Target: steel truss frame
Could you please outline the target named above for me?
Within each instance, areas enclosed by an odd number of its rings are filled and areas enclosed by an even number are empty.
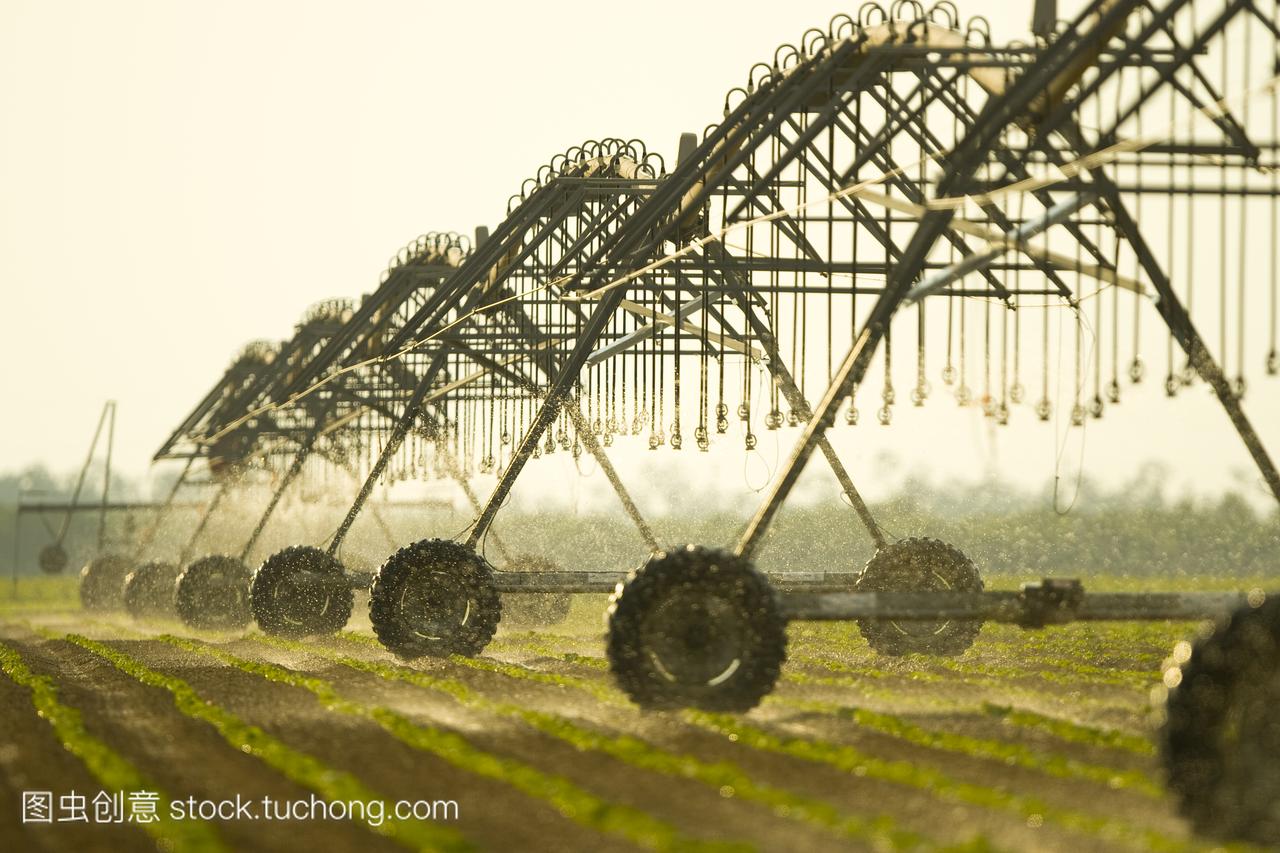
[[[544,272],[540,282],[591,309],[578,315],[577,334],[556,348],[563,355],[538,391],[544,399],[465,541],[473,547],[482,539],[522,470],[566,405],[582,398],[582,376],[594,354],[635,336],[638,325],[618,327],[629,306],[650,299],[670,312],[678,354],[681,307],[698,298],[731,302],[743,313],[744,339],[763,343],[767,368],[795,414],[806,423],[794,450],[733,549],[740,556],[751,558],[815,449],[822,449],[879,546],[885,543],[824,436],[841,406],[863,379],[895,316],[924,295],[916,290],[931,272],[948,272],[968,261],[938,295],[982,295],[1005,302],[1019,293],[1002,280],[1015,270],[1042,275],[1050,289],[1078,308],[1081,296],[1066,280],[1070,274],[1132,290],[1143,289],[1088,232],[1098,228],[1133,254],[1153,290],[1157,310],[1198,374],[1213,389],[1273,493],[1280,499],[1280,476],[1240,406],[1240,390],[1228,380],[1199,335],[1131,213],[1110,167],[1086,159],[1122,138],[1122,127],[1159,93],[1171,90],[1199,111],[1221,98],[1196,67],[1197,59],[1238,15],[1275,33],[1274,24],[1244,0],[1227,3],[1184,44],[1171,34],[1185,0],[1148,6],[1133,2],[1093,2],[1049,42],[1007,54],[963,38],[930,42],[937,25],[927,19],[887,20],[820,34],[776,63],[647,195],[645,201],[577,263]],[[749,307],[786,290],[763,288],[750,276],[761,269],[801,276],[823,273],[885,274],[884,286],[853,290],[875,300],[819,403],[810,408],[779,355],[777,318]],[[1004,235],[1021,252],[1001,270],[973,246],[974,221],[929,201],[1033,179],[1034,164],[1066,165],[1083,159],[1087,166],[1062,187],[1051,181],[1030,191],[1049,219],[1034,231],[1018,233],[1032,217],[1013,218],[990,197],[979,198],[981,235]],[[873,236],[885,258],[878,266],[854,261],[842,265],[813,246],[813,218],[787,212],[780,193],[801,181],[785,178],[792,167],[834,194],[845,215]],[[1177,141],[1153,148],[1151,159],[1162,164],[1187,151],[1253,167],[1276,141],[1255,144],[1233,110],[1210,110],[1223,139],[1212,145]],[[769,575],[797,595],[831,594],[852,602],[843,611],[804,600],[797,612],[861,619],[868,605],[849,592],[856,572]],[[726,225],[765,213],[780,237],[765,257],[737,257],[707,226],[708,211],[718,199]],[[560,572],[536,577],[496,571],[498,590],[604,590],[624,579],[621,572]],[[1146,72],[1145,81],[1111,123],[1087,138],[1079,118],[1125,69]],[[913,180],[892,146],[907,138],[941,167],[940,178]],[[1056,226],[1079,246],[1076,261],[1025,245],[1029,236]],[[1120,618],[1164,618],[1168,603],[1130,598],[1126,607],[1094,610]],[[843,134],[858,150],[849,166],[837,167],[818,142],[823,133]],[[889,200],[874,187],[842,194],[866,167],[888,175]],[[982,86],[978,105],[960,81],[994,65],[1003,75],[999,83]],[[942,108],[957,124],[955,143],[946,146],[927,117]],[[882,110],[883,126],[875,133],[857,114],[865,99]],[[984,279],[986,291],[962,291],[948,286],[970,270]],[[666,246],[686,246],[698,240],[699,250],[656,268]],[[1220,193],[1195,178],[1175,188],[1184,195]],[[773,163],[759,170],[754,154],[776,145]],[[882,601],[883,618],[911,618],[906,610]],[[1223,597],[1205,596],[1202,613],[1221,613]],[[904,95],[885,79],[904,76],[917,82]],[[477,258],[473,281],[491,269],[497,258]],[[893,219],[892,208],[907,205],[919,214]],[[1177,76],[1183,73],[1209,90],[1203,96]],[[939,610],[954,606],[946,593],[934,593]],[[784,240],[795,250],[790,259],[775,251]],[[425,322],[406,326],[426,334],[438,327]],[[1178,613],[1185,613],[1194,596],[1181,596]],[[1063,214],[1064,192],[1078,197]],[[737,339],[722,311],[721,330]],[[1171,44],[1147,49],[1163,33]],[[951,259],[940,256],[939,245],[955,250]],[[913,226],[906,241],[897,238],[904,225]]]
[[[747,448],[754,448],[752,376],[762,370],[771,400],[765,427],[799,426],[800,438],[727,557],[750,563],[814,452],[820,451],[880,553],[894,547],[872,516],[827,435],[847,399],[846,421],[857,422],[856,394],[878,356],[886,369],[877,419],[888,424],[896,398],[890,371],[893,323],[918,306],[916,406],[929,395],[923,342],[927,304],[975,299],[1014,313],[1026,297],[1053,297],[1077,314],[1106,288],[1150,297],[1192,370],[1212,388],[1274,495],[1280,500],[1280,476],[1242,408],[1243,375],[1230,378],[1193,323],[1131,205],[1146,196],[1280,199],[1272,171],[1279,139],[1263,139],[1203,69],[1237,20],[1280,41],[1280,29],[1249,0],[1226,0],[1206,17],[1194,17],[1189,0],[1094,0],[1073,20],[1033,45],[995,46],[980,27],[962,28],[948,4],[866,7],[856,20],[843,15],[753,69],[749,84],[726,97],[724,119],[682,139],[678,161],[669,173],[639,143],[613,139],[581,145],[552,160],[511,201],[505,221],[452,262],[399,265],[349,319],[280,362],[269,381],[236,385],[224,417],[209,397],[179,432],[204,419],[232,436],[259,403],[296,449],[286,486],[326,429],[341,425],[365,451],[381,441],[348,514],[324,550],[334,565],[344,539],[379,481],[415,476],[420,447],[404,448],[419,439],[436,454],[437,468],[459,481],[478,511],[462,545],[479,550],[527,461],[558,448],[595,456],[656,561],[660,546],[606,454],[615,437],[648,432],[649,447],[682,448],[681,367],[687,359],[699,362],[696,446],[729,432],[725,361],[742,359],[741,419]],[[1242,597],[1197,595],[1085,596],[1079,583],[1045,580],[1016,593],[856,591],[861,572],[767,573],[789,618],[884,620],[1007,620],[1034,627],[1075,618],[1162,618],[1217,614]],[[491,571],[498,592],[622,591],[623,572]],[[1175,128],[1158,142],[1143,140],[1139,121],[1167,96],[1172,117],[1202,115],[1213,125],[1212,138]],[[826,299],[828,377],[819,395],[807,363],[809,304]],[[1017,378],[983,403],[1003,423],[1023,392]],[[465,480],[476,459],[498,482],[482,502]],[[1072,420],[1102,412],[1100,373],[1090,410],[1077,398]],[[836,326],[847,329],[847,353],[835,364]],[[669,374],[675,415],[668,435],[665,408]],[[710,363],[719,373],[719,397],[711,408]],[[1165,184],[1149,183],[1142,170],[1168,171]],[[1143,368],[1136,355],[1129,376],[1139,382]]]

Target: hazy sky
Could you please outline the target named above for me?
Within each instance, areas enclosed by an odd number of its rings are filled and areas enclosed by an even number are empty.
[[[700,129],[720,116],[724,94],[779,45],[855,6],[826,0],[657,2],[624,6],[583,2],[494,3],[82,2],[0,0],[0,276],[6,321],[0,331],[0,471],[40,462],[62,469],[79,463],[103,399],[119,399],[118,464],[141,473],[158,444],[224,369],[233,352],[248,339],[287,337],[307,304],[332,296],[356,296],[374,288],[389,256],[420,232],[496,225],[519,184],[554,154],[589,137],[639,137],[673,161],[679,132]],[[1116,482],[1153,459],[1171,467],[1182,481],[1211,491],[1233,484],[1250,463],[1225,416],[1201,386],[1169,404],[1153,380],[1088,430],[1084,466],[1089,474]],[[919,413],[901,405],[894,428],[861,430],[848,446],[863,463],[888,449],[917,467],[966,477],[993,468],[1028,483],[1051,477],[1061,437],[1023,411],[1014,429],[990,430],[976,409],[941,400]],[[961,0],[961,13],[988,15],[997,39],[1025,35],[1032,3]],[[1247,408],[1274,452],[1280,453],[1280,382],[1254,382]]]

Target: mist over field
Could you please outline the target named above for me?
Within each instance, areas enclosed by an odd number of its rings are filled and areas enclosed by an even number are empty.
[[[959,545],[990,576],[1031,579],[1050,574],[1083,577],[1098,574],[1151,578],[1248,577],[1275,575],[1274,555],[1280,550],[1280,512],[1234,492],[1214,496],[1178,494],[1168,485],[1165,471],[1152,465],[1118,489],[1108,489],[1084,479],[1027,491],[999,481],[938,483],[907,475],[888,494],[871,502],[875,516],[888,532],[898,537],[928,534]],[[515,553],[544,555],[564,569],[624,569],[636,566],[647,554],[640,538],[598,476],[573,503],[569,481],[561,491],[517,500],[500,514],[495,534]],[[823,483],[783,510],[757,562],[771,570],[859,569],[875,548],[852,510],[838,497],[834,484]],[[452,536],[465,530],[475,515],[452,482],[400,486],[377,492],[389,539],[367,507],[358,520],[343,556],[354,567],[373,568],[398,547],[423,538]],[[750,499],[714,488],[661,489],[680,474],[674,463],[659,466],[633,490],[649,518],[662,544],[729,544],[754,506]],[[254,552],[258,559],[286,545],[315,544],[332,532],[350,505],[351,483],[334,479],[328,492],[323,484],[301,488],[287,498]],[[75,475],[36,469],[0,477],[0,567],[12,574],[16,502],[20,487],[27,502],[67,502]],[[262,484],[234,492],[212,517],[196,551],[237,550],[270,496]],[[179,508],[163,526],[152,551],[171,560],[181,551],[211,491],[197,487],[180,493]],[[17,573],[36,572],[35,554],[63,521],[59,512],[23,515]],[[90,558],[96,545],[98,513],[89,510],[76,515],[66,542],[77,563]],[[163,477],[148,485],[117,476],[110,491],[114,499],[142,499],[165,492]],[[108,517],[109,542],[150,524],[150,510],[132,516],[113,511]],[[100,472],[89,477],[80,503],[91,508],[101,489]],[[501,562],[491,544],[486,553],[497,565]],[[646,500],[661,493],[664,501]]]

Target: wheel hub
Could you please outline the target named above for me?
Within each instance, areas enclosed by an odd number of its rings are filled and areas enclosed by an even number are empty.
[[[693,707],[716,712],[743,712],[756,705],[775,683],[786,654],[785,622],[769,581],[744,558],[735,553],[693,546],[654,555],[616,590],[610,603],[607,651],[611,669],[621,689],[641,707],[657,709]]]
[[[283,620],[293,625],[305,625],[327,612],[332,600],[331,585],[333,579],[320,576],[310,570],[290,574],[282,579],[272,592],[272,596]]]
[[[645,650],[657,670],[670,681],[691,684],[715,685],[729,676],[740,664],[745,638],[745,626],[742,614],[729,602],[716,596],[693,594],[672,597],[657,606],[644,622],[643,631]]]
[[[472,603],[468,597],[461,595],[449,575],[439,571],[422,571],[414,574],[414,582],[407,585],[400,598],[399,609],[401,616],[417,635],[426,639],[439,639],[447,637],[469,621]]]

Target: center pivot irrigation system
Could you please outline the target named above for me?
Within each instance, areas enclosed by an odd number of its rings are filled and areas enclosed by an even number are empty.
[[[1280,727],[1268,713],[1280,696],[1280,601],[1256,590],[1238,594],[1092,594],[1076,580],[1039,580],[1015,592],[986,592],[977,566],[955,547],[932,538],[893,539],[878,525],[828,436],[860,422],[859,401],[872,400],[873,420],[890,425],[905,372],[912,406],[926,405],[934,366],[960,405],[976,405],[996,423],[1054,418],[1051,371],[1070,382],[1069,422],[1078,427],[1118,405],[1125,385],[1150,381],[1142,334],[1164,342],[1163,389],[1171,397],[1202,381],[1218,399],[1270,491],[1280,500],[1280,475],[1242,408],[1253,369],[1276,375],[1280,174],[1277,170],[1277,5],[1259,0],[1094,0],[1070,22],[1056,21],[1053,2],[1037,2],[1030,41],[994,44],[981,18],[963,24],[952,3],[867,5],[781,47],[726,96],[722,119],[682,139],[672,168],[638,142],[607,139],[569,148],[528,180],[493,233],[428,235],[398,255],[378,289],[355,306],[331,304],[282,348],[251,348],[161,450],[160,458],[205,458],[219,496],[262,459],[275,472],[272,499],[241,551],[171,567],[179,613],[194,625],[243,625],[250,613],[264,631],[306,637],[345,625],[354,588],[370,584],[370,618],[380,642],[400,657],[481,653],[505,611],[544,621],[562,617],[570,593],[610,592],[607,653],[619,686],[641,707],[748,711],[772,690],[786,655],[788,620],[852,620],[880,654],[962,654],[987,620],[1036,628],[1075,620],[1220,619],[1172,671],[1163,744],[1171,788],[1198,829],[1219,836],[1280,840]],[[689,454],[729,440],[754,450],[760,431],[790,428],[799,436],[755,512],[729,547],[662,547],[607,455],[621,439]],[[595,457],[649,554],[635,571],[561,571],[544,559],[509,553],[491,527],[528,462],[555,452]],[[765,573],[754,566],[771,524],[816,451],[877,549],[862,569]],[[475,506],[475,519],[461,539],[425,538],[390,555],[373,576],[343,568],[341,546],[378,484],[431,477],[457,481]],[[282,494],[314,458],[358,482],[350,511],[326,541],[277,551],[250,574],[246,561]],[[476,495],[471,474],[497,475],[490,494]],[[946,337],[941,358],[925,345]]]

